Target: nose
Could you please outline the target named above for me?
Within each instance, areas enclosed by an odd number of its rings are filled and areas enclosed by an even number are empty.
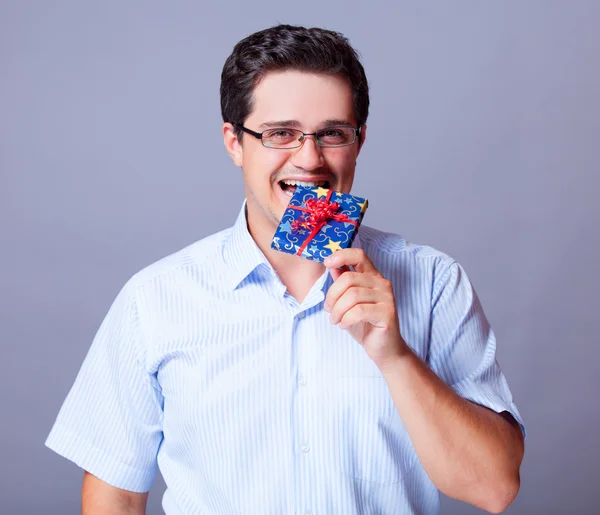
[[[296,168],[300,168],[306,170],[312,170],[321,167],[324,163],[324,159],[320,148],[316,143],[315,137],[311,135],[304,137],[303,145],[292,155],[291,162]]]

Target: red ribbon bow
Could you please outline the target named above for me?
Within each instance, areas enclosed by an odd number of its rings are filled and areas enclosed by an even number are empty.
[[[292,222],[291,227],[293,231],[297,231],[301,229],[308,229],[311,231],[296,254],[301,255],[308,244],[329,220],[334,220],[340,222],[350,223],[358,226],[357,222],[348,218],[347,214],[335,213],[341,206],[336,202],[330,202],[330,200],[333,190],[329,190],[325,199],[320,199],[311,198],[307,200],[304,207],[290,205],[287,207],[306,212],[301,218]]]

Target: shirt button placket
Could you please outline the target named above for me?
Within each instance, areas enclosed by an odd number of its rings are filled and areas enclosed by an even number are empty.
[[[300,374],[298,377],[298,384],[302,386],[306,386],[307,382],[305,377],[304,376]],[[298,320],[303,320],[306,316],[306,311],[301,311],[303,312],[299,312],[296,316]]]
[[[297,384],[301,387],[305,387],[307,384],[307,380],[305,376],[299,372],[304,368],[305,360],[301,356],[304,351],[298,346],[299,357],[298,368]],[[308,458],[308,453],[312,450],[307,440],[301,442],[299,447],[301,454]],[[297,325],[306,318],[307,312],[306,310],[295,314],[295,325]],[[300,513],[304,515],[313,515],[313,513],[310,509],[306,509]],[[299,428],[301,432],[304,432],[303,429]],[[302,394],[299,398],[303,398]],[[305,432],[305,437],[308,436]],[[304,465],[307,465],[306,461]]]

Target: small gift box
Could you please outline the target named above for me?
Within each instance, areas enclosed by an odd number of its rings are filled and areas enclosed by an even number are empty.
[[[284,252],[297,255],[308,260],[323,262],[325,258],[338,250],[350,247],[355,237],[368,205],[367,199],[348,194],[319,187],[307,187],[298,185],[288,205],[271,243],[271,248]]]

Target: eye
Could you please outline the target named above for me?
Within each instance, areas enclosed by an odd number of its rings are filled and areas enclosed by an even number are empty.
[[[294,133],[288,130],[284,129],[276,129],[268,132],[265,136],[270,139],[289,139],[294,137]]]
[[[345,127],[329,127],[325,128],[318,132],[318,138],[325,144],[337,146],[346,144],[352,141],[353,133],[353,129]]]
[[[319,134],[321,137],[332,138],[339,138],[344,136],[344,132],[338,129],[328,129]]]

